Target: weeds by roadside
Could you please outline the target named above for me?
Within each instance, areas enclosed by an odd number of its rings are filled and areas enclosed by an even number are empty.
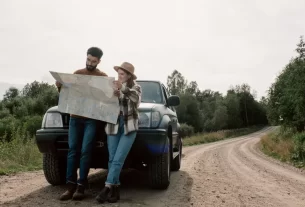
[[[12,140],[9,142],[0,142],[0,175],[5,175],[14,173],[22,171],[26,171],[37,170],[42,168],[42,156],[38,149],[36,144],[34,138],[30,137],[25,131],[20,128],[13,130],[12,136]]]
[[[184,138],[183,141],[183,145],[186,146],[196,145],[206,143],[218,141],[230,138],[246,135],[254,132],[259,130],[263,128],[262,126],[254,126],[256,127],[245,128],[230,130],[223,130],[215,132],[197,134],[193,136]]]
[[[266,154],[270,156],[280,160],[283,162],[287,162],[295,166],[300,168],[305,167],[305,133],[298,133],[291,129],[280,128],[262,137],[260,143],[261,150]]]

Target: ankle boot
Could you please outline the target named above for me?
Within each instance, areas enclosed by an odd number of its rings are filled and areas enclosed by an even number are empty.
[[[73,200],[81,200],[85,198],[85,186],[81,185],[78,185],[76,191],[73,195]]]
[[[120,189],[118,185],[114,185],[114,187],[113,185],[109,194],[108,202],[110,203],[114,203],[118,201],[119,199],[120,201]]]
[[[59,199],[63,201],[67,200],[72,199],[74,191],[75,193],[77,186],[78,185],[71,183],[67,183],[67,190],[61,195]]]
[[[97,194],[96,200],[100,203],[105,203],[103,202],[107,201],[109,194],[112,188],[110,187],[106,187],[106,185],[98,195]]]

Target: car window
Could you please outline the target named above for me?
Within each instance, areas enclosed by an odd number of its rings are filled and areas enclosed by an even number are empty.
[[[164,100],[161,89],[160,84],[156,82],[152,82],[138,81],[140,82],[136,82],[141,86],[142,90],[141,102],[148,103],[164,103]]]
[[[168,90],[166,89],[164,85],[162,85],[163,91],[166,97],[166,101],[168,97],[170,97]],[[176,111],[174,107],[172,106],[168,107],[173,111],[175,112]]]

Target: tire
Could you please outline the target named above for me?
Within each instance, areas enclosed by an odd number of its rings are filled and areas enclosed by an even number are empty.
[[[182,152],[182,144],[180,144],[179,151],[178,157],[177,155],[174,159],[173,158],[171,169],[174,171],[179,171],[181,166]]]
[[[149,166],[149,172],[150,186],[154,189],[167,189],[170,183],[170,150],[168,150],[168,152],[160,155],[154,156],[150,165]],[[169,142],[170,141],[166,142],[169,143]]]
[[[66,160],[60,160],[59,157],[53,154],[44,153],[43,156],[43,169],[46,180],[52,185],[58,185],[65,184],[66,178]]]

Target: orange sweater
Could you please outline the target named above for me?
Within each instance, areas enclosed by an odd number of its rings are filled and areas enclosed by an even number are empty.
[[[80,69],[75,71],[74,74],[88,75],[99,76],[108,76],[107,74],[103,72],[98,69],[97,68],[92,71],[90,71],[85,68],[84,69]],[[85,117],[80,116],[72,114],[69,116],[74,117],[83,118],[87,118]],[[59,86],[58,91],[60,91],[60,87]]]

